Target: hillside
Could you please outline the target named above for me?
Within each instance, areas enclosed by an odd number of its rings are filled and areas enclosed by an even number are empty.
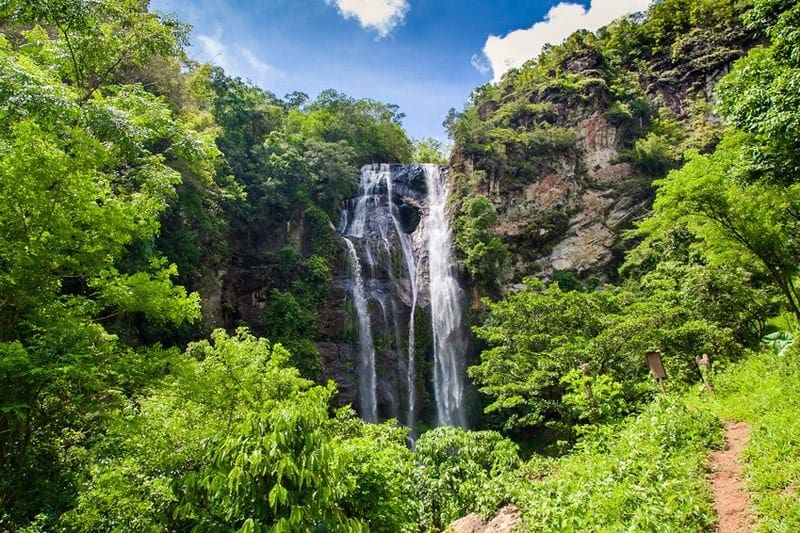
[[[569,273],[583,280],[613,281],[631,243],[622,233],[649,213],[655,193],[651,183],[682,164],[686,150],[712,151],[720,136],[719,116],[715,113],[716,84],[760,37],[741,21],[748,2],[689,2],[661,1],[648,12],[615,21],[596,34],[581,32],[572,35],[565,43],[546,49],[538,59],[506,74],[500,83],[477,87],[463,112],[450,111],[449,130],[455,141],[453,163],[460,199],[459,217],[469,218],[477,197],[488,197],[497,218],[484,230],[499,239],[494,253],[477,254],[474,239],[462,233],[459,243],[475,282],[487,288],[517,284],[527,275],[550,279],[556,272]]]

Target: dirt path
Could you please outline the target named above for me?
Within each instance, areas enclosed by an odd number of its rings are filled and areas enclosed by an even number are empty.
[[[719,533],[739,533],[749,531],[752,525],[749,513],[750,507],[750,500],[741,480],[741,470],[739,459],[741,452],[748,440],[750,432],[750,426],[743,422],[725,422],[725,429],[726,444],[724,449],[712,453],[710,459],[710,466],[712,473],[709,478],[709,482],[715,501],[715,507],[719,520]]]

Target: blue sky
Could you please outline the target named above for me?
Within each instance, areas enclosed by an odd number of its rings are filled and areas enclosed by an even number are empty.
[[[369,98],[398,105],[405,114],[404,125],[412,138],[434,137],[445,140],[441,124],[449,108],[461,109],[473,88],[498,78],[508,66],[536,56],[544,43],[558,42],[578,28],[596,29],[620,15],[645,9],[650,0],[572,0],[568,3],[551,0],[534,1],[486,0],[151,0],[151,9],[172,13],[193,26],[191,55],[197,60],[219,64],[230,74],[237,75],[280,96],[293,91],[304,91],[313,98],[323,89],[332,88],[358,98]]]

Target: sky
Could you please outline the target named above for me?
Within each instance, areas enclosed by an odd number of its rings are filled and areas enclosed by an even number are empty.
[[[498,0],[150,0],[151,9],[172,14],[192,25],[190,57],[222,66],[229,75],[238,76],[280,96],[296,91],[306,92],[312,98],[329,87],[355,98],[368,98],[398,105],[406,117],[402,122],[411,138],[446,138],[442,123],[450,108],[462,110],[472,90],[486,83],[496,82],[505,71],[537,56],[545,43],[558,44],[576,29],[598,29],[617,17],[646,9],[651,0],[532,0],[522,1]]]

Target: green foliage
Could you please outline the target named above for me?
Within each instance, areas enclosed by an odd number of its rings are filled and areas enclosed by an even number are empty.
[[[637,140],[635,145],[630,154],[631,162],[649,175],[656,176],[662,176],[666,174],[668,170],[675,167],[678,155],[672,142],[667,138],[651,133],[649,133],[645,138]]]
[[[468,373],[480,387],[480,391],[493,399],[484,409],[489,413],[497,411],[503,415],[505,429],[540,425],[547,419],[559,418],[561,396],[564,392],[560,384],[561,377],[584,363],[600,362],[604,372],[623,371],[630,375],[636,371],[626,362],[612,367],[593,351],[590,343],[603,331],[604,319],[614,311],[609,292],[589,293],[563,292],[554,285],[546,289],[539,281],[528,280],[528,289],[507,296],[507,300],[496,302],[483,301],[489,307],[489,314],[483,325],[473,328],[478,337],[487,343],[487,348],[481,354],[479,364],[469,368]]]
[[[424,163],[443,164],[447,163],[447,156],[443,143],[437,139],[431,137],[414,141],[414,150],[413,161],[420,163]]]
[[[497,216],[489,198],[482,195],[476,195],[466,199],[461,208],[462,215],[455,220],[455,242],[465,256],[463,264],[472,277],[488,287],[498,287],[502,281],[505,267],[510,258],[507,246],[497,237],[493,235],[493,229],[497,222]]]
[[[307,139],[304,145],[304,156],[308,162],[308,168],[310,172],[311,188],[316,204],[318,205],[333,217],[334,211],[341,199],[354,196],[356,192],[356,181],[354,177],[357,173],[356,161],[358,157],[357,153],[344,139],[336,142],[322,142],[311,139]]]
[[[391,163],[410,162],[412,158],[412,145],[400,125],[404,114],[398,112],[397,106],[367,99],[356,100],[329,88],[320,93],[316,100],[306,105],[302,112],[297,110],[289,114],[289,129],[295,133],[301,133],[306,137],[332,143],[344,141],[356,151],[356,165],[381,162]]]
[[[749,167],[740,156],[744,147],[743,134],[729,133],[713,154],[693,157],[680,171],[675,172],[659,184],[659,194],[654,205],[655,216],[642,224],[641,232],[657,237],[676,225],[683,225],[701,242],[695,247],[712,262],[737,266],[749,271],[754,276],[767,276],[783,296],[788,309],[800,317],[800,303],[794,281],[798,266],[797,218],[792,214],[797,211],[800,200],[798,185],[781,186],[762,181],[747,183],[740,179],[742,168]]]
[[[331,224],[331,220],[326,213],[319,208],[312,206],[307,209],[304,214],[304,222],[306,227],[307,243],[307,247],[310,253],[324,261],[320,267],[329,268],[328,265],[333,264],[336,254],[340,248],[341,244]]]
[[[575,404],[581,388],[576,385],[575,373],[584,363],[589,365],[592,382],[607,388],[610,410],[620,415],[638,407],[651,394],[644,353],[660,347],[670,383],[691,382],[700,378],[695,365],[695,356],[708,352],[715,361],[724,362],[737,358],[742,346],[757,344],[764,328],[763,318],[770,308],[769,293],[749,287],[745,273],[697,264],[689,266],[665,261],[659,268],[624,287],[607,287],[596,292],[562,291],[555,283],[548,287],[535,280],[527,280],[527,289],[508,295],[505,300],[494,302],[486,301],[488,316],[483,324],[474,328],[475,334],[487,344],[480,356],[480,362],[467,370],[489,401],[484,410],[500,418],[506,431],[525,431],[546,425],[572,424],[587,417],[586,410]]]
[[[354,488],[343,500],[342,504],[348,515],[361,517],[373,531],[411,532],[419,531],[419,524],[425,501],[418,498],[418,487],[415,482],[418,468],[414,455],[406,445],[407,431],[398,427],[391,420],[383,425],[360,425],[353,435],[347,434],[340,446],[348,459],[345,475],[353,480]]]
[[[54,64],[47,65],[81,91],[80,102],[87,102],[98,89],[109,83],[126,68],[142,67],[154,58],[178,54],[188,35],[188,27],[170,18],[147,12],[146,5],[134,0],[105,0],[101,2],[88,2],[80,0],[44,0],[34,3],[17,0],[5,2],[3,15],[13,24],[44,24],[57,30],[61,54],[53,54],[46,58]]]
[[[451,522],[475,510],[479,510],[484,514],[492,513],[510,500],[507,485],[519,464],[517,446],[497,433],[488,431],[468,431],[454,427],[439,427],[423,434],[416,443],[415,458],[422,465],[417,471],[415,481],[419,497],[424,504],[422,523],[427,528],[442,529]]]
[[[328,404],[332,389],[312,386],[294,370],[285,367],[290,355],[278,345],[273,347],[241,330],[233,337],[218,329],[212,336],[213,344],[205,341],[191,345],[172,376],[129,409],[97,451],[93,468],[88,471],[76,508],[62,518],[65,527],[82,532],[111,529],[122,524],[138,524],[144,531],[178,526],[232,530],[267,527],[286,531],[314,527],[320,523],[344,528],[350,522],[336,502],[352,488],[348,479],[342,476],[346,458],[332,443],[328,427]]]
[[[667,396],[659,399],[638,416],[618,426],[601,426],[595,435],[584,437],[574,452],[552,465],[552,472],[543,479],[523,485],[516,496],[517,504],[523,511],[523,529],[527,531],[589,531],[612,530],[657,531],[704,531],[711,527],[716,519],[705,482],[705,463],[709,448],[722,445],[722,434],[719,422],[709,411],[689,408],[678,398]]]
[[[797,182],[797,170],[800,166],[799,143],[796,133],[800,124],[797,111],[800,101],[796,88],[800,80],[800,33],[797,29],[800,18],[800,7],[790,3],[761,0],[755,2],[754,10],[750,16],[751,24],[760,25],[771,21],[765,32],[771,40],[770,46],[756,47],[744,58],[737,62],[733,70],[720,84],[719,89],[722,113],[734,126],[750,135],[743,139],[743,156],[752,168],[747,169],[750,179],[788,185]]]
[[[652,121],[645,137],[637,139],[633,147],[625,156],[635,165],[648,176],[662,177],[670,170],[677,167],[681,160],[683,151],[682,144],[684,137],[677,122],[669,111],[662,109]]]
[[[272,339],[285,345],[292,354],[292,364],[301,371],[304,376],[316,377],[321,370],[318,352],[310,340],[315,330],[316,313],[312,306],[304,306],[300,304],[292,293],[273,290],[264,313],[264,328],[267,335]]]
[[[560,290],[567,292],[575,290],[583,290],[583,286],[579,280],[570,272],[566,271],[557,270],[552,273],[551,281],[557,284]]]
[[[288,405],[267,402],[263,412],[250,414],[241,423],[231,427],[229,435],[221,439],[204,457],[205,466],[187,476],[185,503],[178,507],[178,515],[195,520],[199,529],[228,528],[246,530],[270,526],[277,531],[292,531],[326,525],[347,529],[353,527],[336,504],[348,488],[341,480],[343,461],[326,439],[322,424],[327,418],[327,401],[330,390],[318,389],[297,397]]]
[[[600,375],[595,378],[584,374],[580,369],[573,369],[560,380],[566,391],[562,397],[562,402],[571,414],[570,417],[576,420],[607,423],[618,419],[629,412],[625,399],[625,392],[621,383],[613,381],[608,375]]]
[[[16,347],[9,356],[20,364],[2,377],[13,394],[3,394],[2,408],[14,414],[0,419],[0,466],[17,474],[4,482],[0,497],[15,519],[25,523],[38,509],[58,513],[74,497],[70,482],[73,449],[83,446],[119,407],[118,373],[132,355],[109,332],[119,322],[139,317],[152,322],[178,324],[199,318],[198,296],[172,284],[177,269],[146,246],[134,262],[130,250],[153,239],[160,226],[159,219],[182,176],[169,164],[200,165],[207,154],[189,147],[203,144],[175,121],[165,103],[135,87],[96,92],[89,78],[80,86],[64,83],[58,70],[38,62],[65,44],[56,40],[14,52],[3,38],[0,44],[0,121],[3,127],[0,138],[4,156],[0,162],[0,192],[6,200],[0,211],[0,262],[4,266],[0,281],[0,342]],[[87,55],[83,64],[88,73],[90,62],[106,59]],[[30,39],[43,39],[44,34],[33,32]],[[101,54],[99,47],[86,54]]]
[[[800,316],[800,302],[796,286],[798,255],[797,227],[798,193],[795,173],[797,166],[796,126],[797,106],[789,89],[799,69],[790,59],[786,47],[795,48],[796,34],[788,29],[799,12],[796,7],[783,6],[784,12],[778,12],[782,4],[771,2],[755,2],[754,20],[768,18],[776,22],[768,31],[773,40],[771,46],[754,48],[720,84],[721,111],[733,128],[728,129],[714,152],[706,155],[693,155],[685,166],[658,183],[659,193],[654,205],[655,216],[641,224],[640,235],[647,236],[644,246],[649,246],[678,227],[687,229],[694,240],[693,251],[708,262],[746,270],[753,279],[768,279],[783,298],[783,305],[796,316]]]

